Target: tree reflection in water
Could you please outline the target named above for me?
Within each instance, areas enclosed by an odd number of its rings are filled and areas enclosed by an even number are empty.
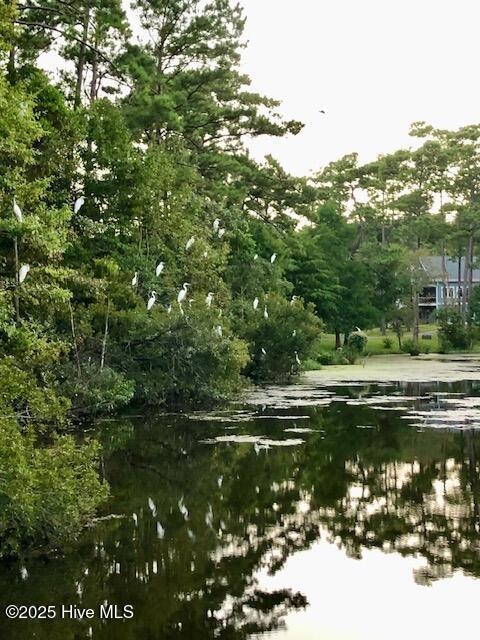
[[[99,603],[133,604],[136,616],[129,621],[71,620],[0,622],[3,637],[21,640],[30,637],[67,640],[79,638],[112,638],[112,627],[118,639],[221,638],[237,640],[280,627],[289,612],[309,606],[303,594],[282,590],[267,593],[258,587],[258,574],[263,568],[275,574],[290,556],[322,537],[338,545],[352,558],[361,558],[363,549],[376,548],[405,555],[418,553],[426,559],[426,567],[415,571],[415,581],[424,584],[449,575],[458,568],[475,577],[480,575],[477,440],[475,430],[428,430],[410,426],[402,411],[391,411],[369,401],[393,393],[416,397],[407,406],[419,411],[442,409],[442,396],[430,394],[434,391],[460,392],[475,396],[479,390],[463,384],[454,386],[408,385],[379,389],[374,386],[337,389],[336,394],[359,400],[353,404],[332,401],[329,406],[264,411],[261,419],[243,419],[237,422],[169,416],[104,422],[97,426],[104,444],[104,472],[111,485],[113,497],[103,515],[120,514],[121,518],[99,519],[63,557],[28,561],[29,580],[23,581],[17,566],[4,566],[0,578],[2,604],[70,604],[98,609]],[[226,433],[286,440],[297,421],[264,417],[269,413],[310,415],[300,422],[315,431],[294,434],[305,441],[301,445],[257,451],[251,442],[207,444],[200,443]]]

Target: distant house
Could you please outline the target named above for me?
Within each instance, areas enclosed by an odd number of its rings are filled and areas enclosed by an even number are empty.
[[[464,257],[454,260],[447,258],[445,260],[446,274],[443,273],[442,262],[442,256],[429,256],[421,259],[422,266],[429,278],[429,284],[425,286],[420,297],[420,319],[424,321],[429,319],[433,311],[442,307],[448,304],[453,305],[458,305],[459,301],[461,302],[463,295],[462,284],[465,261]],[[478,268],[473,270],[473,285],[475,286],[480,283],[480,269]]]

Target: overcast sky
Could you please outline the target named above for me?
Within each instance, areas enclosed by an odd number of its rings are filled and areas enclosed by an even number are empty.
[[[280,111],[284,116],[301,120],[306,125],[301,134],[282,140],[264,137],[251,143],[252,153],[258,158],[269,152],[293,174],[306,174],[347,153],[358,151],[362,162],[411,144],[408,134],[410,124],[420,119],[439,127],[454,128],[480,121],[480,89],[479,85],[480,41],[478,34],[480,22],[480,2],[476,0],[281,0],[240,0],[247,18],[246,35],[249,43],[244,55],[243,67],[252,79],[252,88],[283,102]],[[319,113],[320,108],[326,111],[325,117]]]

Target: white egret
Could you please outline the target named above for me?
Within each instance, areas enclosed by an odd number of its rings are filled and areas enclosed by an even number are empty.
[[[25,566],[22,566],[20,570],[20,572],[22,580],[26,580],[27,579],[29,575],[27,570]]]
[[[258,297],[256,297],[253,302],[253,309],[256,310],[257,310],[259,302],[259,301]]]
[[[301,360],[299,359],[298,352],[296,351],[294,352],[295,356],[295,360],[298,365],[301,365]]]
[[[218,337],[222,337],[223,333],[223,331],[221,325],[217,325],[215,329],[215,333]]]
[[[218,232],[218,237],[221,239],[224,235],[226,231],[226,229],[224,228],[220,228]]]
[[[191,529],[188,529],[187,532],[187,534],[190,540],[195,541],[196,538],[195,535]]]
[[[187,287],[190,286],[190,283],[186,282],[184,282],[182,288],[179,292],[177,297],[177,301],[180,305],[185,298],[187,294]]]
[[[170,314],[172,310],[172,305],[170,305],[172,304],[168,305],[167,309],[166,309],[168,314]]]
[[[263,314],[266,321],[269,317],[268,311],[266,305],[264,308],[264,312]]]
[[[275,261],[277,257],[277,254],[275,253],[273,253],[270,258],[270,262],[273,264]]]
[[[219,488],[221,488],[223,481],[223,475],[221,476],[219,476],[217,482]]]
[[[205,522],[207,526],[211,527],[213,523],[213,511],[211,506],[209,503],[208,508],[209,506],[207,513],[205,517]]]
[[[292,337],[296,337],[297,332],[295,328],[292,333]]]
[[[147,310],[150,311],[154,305],[156,301],[156,295],[157,295],[155,291],[152,291],[149,299],[147,303]]]
[[[163,539],[164,537],[165,531],[160,522],[157,521],[156,527],[157,531],[157,536],[159,539]]]
[[[165,266],[164,262],[160,262],[157,266],[155,272],[157,277],[158,276],[163,272]]]
[[[213,230],[215,233],[218,232],[220,223],[220,219],[218,218],[216,218],[213,223]]]
[[[191,248],[195,241],[195,236],[191,236],[187,242],[185,246],[185,248],[187,251]]]
[[[209,257],[208,256],[208,251],[204,251],[203,256],[205,258]]]
[[[76,214],[81,209],[84,204],[85,200],[84,196],[81,196],[75,200],[74,207],[74,213]]]
[[[134,521],[135,526],[138,526],[138,517],[136,513],[133,513],[132,516],[132,518]]]
[[[255,254],[253,258],[253,259],[255,262],[258,258],[258,254]]]
[[[19,206],[16,201],[15,196],[13,199],[13,209],[14,213],[19,223],[23,222],[23,215],[21,210]]]
[[[131,284],[134,288],[135,287],[137,286],[139,281],[139,277],[138,272],[135,272],[131,282]]]
[[[265,356],[267,355],[267,353],[264,347],[262,347],[261,350],[262,355]]]
[[[205,304],[210,308],[213,301],[213,295],[215,295],[211,292],[209,292],[205,300]]]
[[[20,267],[18,275],[18,280],[20,284],[24,281],[30,269],[30,265],[29,264],[25,264]]]
[[[183,495],[178,502],[178,507],[180,512],[183,516],[185,520],[188,520],[189,513],[188,510],[183,501]]]
[[[293,295],[291,299],[290,304],[293,305],[295,301],[298,297],[295,295]]]
[[[156,507],[151,497],[149,497],[148,500],[148,504],[149,508],[152,513],[153,517],[157,516],[156,515]]]

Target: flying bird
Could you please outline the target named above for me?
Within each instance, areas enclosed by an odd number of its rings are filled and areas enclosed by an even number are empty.
[[[132,277],[131,285],[134,287],[136,287],[137,286],[139,281],[138,272],[135,272],[133,279]]]
[[[318,111],[320,112],[320,113],[325,115],[326,114],[325,110],[322,109]]]
[[[21,210],[19,206],[16,201],[15,196],[13,199],[13,210],[18,222],[23,222],[23,215]]]
[[[74,207],[74,213],[76,214],[81,209],[84,204],[85,200],[84,196],[81,196],[75,200]]]
[[[157,295],[155,291],[152,291],[152,292],[149,299],[147,303],[147,310],[150,311],[154,305],[156,301],[156,295]]]
[[[195,236],[191,236],[187,242],[185,246],[185,248],[187,251],[191,248],[195,241]]]
[[[18,277],[19,284],[23,283],[30,269],[30,265],[29,264],[25,264],[21,266],[19,270]]]
[[[270,258],[271,265],[272,264],[275,262],[275,261],[277,257],[277,254],[275,253],[273,253]]]
[[[253,302],[253,309],[256,310],[257,310],[259,302],[259,301],[258,297],[256,297]]]
[[[157,266],[155,272],[157,277],[158,276],[163,272],[165,266],[164,262],[160,262]]]
[[[211,292],[209,292],[205,300],[205,304],[210,308],[213,300],[213,295],[215,295]]]

